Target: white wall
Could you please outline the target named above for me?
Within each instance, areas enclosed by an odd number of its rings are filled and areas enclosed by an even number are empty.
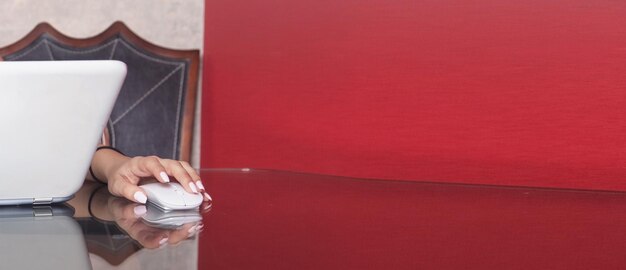
[[[0,46],[5,46],[16,41],[30,31],[34,26],[40,22],[46,21],[65,34],[74,37],[88,37],[99,33],[116,20],[124,21],[134,32],[153,43],[170,48],[187,49],[202,48],[203,38],[203,16],[204,0],[198,0],[0,0],[0,9],[3,13],[0,17]]]
[[[2,13],[0,17],[0,47],[6,46],[20,39],[39,23],[46,21],[66,35],[78,38],[83,38],[93,36],[103,31],[116,20],[121,20],[140,36],[154,44],[165,47],[177,49],[202,49],[203,41],[203,28],[204,0],[0,0],[0,9]],[[199,130],[198,125],[200,119],[197,111],[192,158],[193,167],[198,167],[199,155]]]

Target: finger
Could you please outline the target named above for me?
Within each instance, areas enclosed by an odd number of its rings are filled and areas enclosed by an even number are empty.
[[[171,160],[165,160],[161,159],[160,161],[165,168],[168,174],[175,177],[176,179],[187,192],[192,193],[198,193],[198,190],[191,177],[188,172],[184,169],[182,165],[179,161]]]
[[[197,228],[198,224],[190,223],[184,225],[176,230],[170,232],[169,237],[169,244],[174,245],[175,245],[182,241],[195,235]]]
[[[138,219],[146,215],[147,214],[147,210],[146,205],[135,203],[129,203],[129,204],[122,208],[123,209],[121,213],[126,219]]]
[[[202,213],[206,213],[210,211],[212,208],[212,203],[210,201],[206,201],[201,204]]]
[[[145,204],[147,200],[147,197],[144,191],[136,185],[129,182],[123,179],[116,181],[109,186],[110,191],[114,195],[125,197],[127,199],[138,203]]]
[[[135,203],[131,203],[125,206],[127,207],[120,208],[116,210],[112,209],[114,213],[115,222],[122,228],[127,231],[131,231],[139,223],[139,218],[145,215],[146,213],[145,205]],[[129,202],[125,199],[124,199],[119,199],[121,200]]]
[[[205,190],[204,185],[203,185],[199,175],[197,173],[188,162],[182,161],[180,161],[180,162],[182,166],[187,172],[190,176],[191,178],[194,182],[200,192],[206,191]]]
[[[109,206],[108,208],[113,215],[116,219],[135,220],[143,216],[147,213],[147,209],[145,205],[132,202],[124,198],[113,197],[109,201]]]
[[[169,238],[169,232],[159,229],[153,228],[144,224],[141,222],[137,222],[127,231],[131,237],[139,242],[143,246],[150,249],[157,248],[162,246],[168,242]]]
[[[146,157],[134,157],[129,163],[129,171],[133,174],[138,177],[147,177],[151,176],[157,179],[157,181],[165,183],[169,182],[169,178],[163,166],[160,162],[158,157],[154,156],[148,156]]]
[[[207,193],[205,188],[200,178],[195,169],[193,169],[189,163],[184,161],[180,162],[183,167],[189,174],[192,178],[195,184],[198,188],[200,193],[202,193],[203,197],[203,201],[212,201],[212,200],[211,196]]]
[[[212,201],[212,197],[205,191],[203,194],[203,201],[207,202],[211,202]]]
[[[150,157],[145,157],[138,160],[138,166],[143,172],[147,174],[146,176],[150,175],[155,177],[159,182],[166,183],[171,182],[165,168],[161,163],[159,158],[155,156],[148,156]]]

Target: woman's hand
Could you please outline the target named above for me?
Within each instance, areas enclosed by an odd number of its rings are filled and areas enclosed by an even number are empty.
[[[187,162],[168,159],[162,159],[155,156],[130,158],[122,155],[110,149],[102,149],[96,152],[92,161],[92,169],[96,177],[100,180],[108,182],[108,189],[111,194],[124,197],[132,201],[140,203],[146,203],[147,198],[145,192],[138,186],[144,179],[155,178],[158,182],[166,183],[172,181],[178,181],[188,193],[201,193],[205,201],[212,200],[206,191],[199,176],[196,172]]]
[[[113,221],[132,238],[139,242],[141,245],[147,248],[156,248],[161,247],[167,244],[171,245],[175,245],[187,239],[195,236],[202,230],[203,226],[201,221],[195,221],[183,224],[178,227],[159,227],[157,223],[152,225],[143,218],[147,215],[163,214],[164,212],[153,207],[133,202],[118,196],[113,196],[99,184],[93,183],[85,183],[77,193],[75,197],[67,202],[75,211],[74,217],[94,217],[98,220]],[[211,208],[211,202],[204,202],[200,207],[203,219]],[[156,211],[153,213],[148,213],[151,211]]]

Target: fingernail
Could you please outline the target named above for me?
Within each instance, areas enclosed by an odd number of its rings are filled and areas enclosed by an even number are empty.
[[[205,189],[202,183],[200,182],[202,181],[197,181],[196,183],[197,187],[201,189],[202,190],[204,190]]]
[[[187,236],[188,238],[192,237],[196,234],[198,230],[197,229],[197,225],[192,227],[188,230],[188,236]]]
[[[195,187],[194,183],[190,182],[189,184],[190,188],[193,192],[194,193],[198,193],[197,190],[196,185]]]
[[[161,172],[160,175],[161,179],[165,182],[167,183],[170,182],[169,176],[164,172]]]
[[[133,210],[136,217],[140,217],[146,214],[147,210],[145,205],[139,205],[135,207],[134,208]]]
[[[147,199],[146,195],[142,192],[140,191],[138,191],[134,193],[134,199],[138,202],[144,204],[146,203]]]
[[[204,195],[206,199],[207,198],[209,201],[213,201],[212,200],[211,196],[207,193],[205,191]]]
[[[162,239],[159,241],[159,246],[162,246],[166,244],[169,238],[166,237]]]

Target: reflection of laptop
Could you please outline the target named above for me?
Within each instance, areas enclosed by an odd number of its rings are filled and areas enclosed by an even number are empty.
[[[0,62],[0,205],[13,204],[45,204],[67,200],[79,189],[88,170],[92,157],[126,74],[126,66],[120,61],[46,61],[42,62]]]
[[[2,262],[2,269],[61,269],[80,270],[91,269],[91,265],[89,260],[84,238],[79,226],[72,218],[73,210],[62,204],[49,206],[6,206],[0,207],[0,262]]]

